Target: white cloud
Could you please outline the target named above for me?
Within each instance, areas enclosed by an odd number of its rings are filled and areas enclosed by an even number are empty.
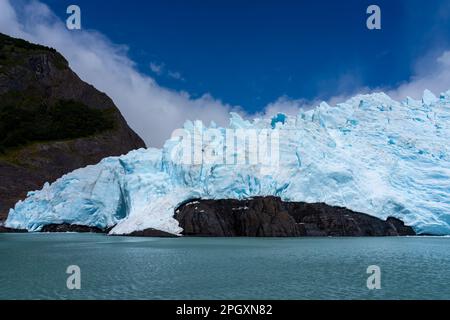
[[[207,94],[195,99],[185,92],[179,92],[159,86],[154,79],[137,71],[135,63],[128,58],[127,53],[128,47],[112,43],[104,36],[96,31],[88,30],[68,31],[64,22],[57,18],[46,5],[36,1],[29,1],[22,5],[15,7],[10,0],[0,0],[0,32],[17,37],[56,48],[68,59],[72,68],[81,78],[107,94],[111,97],[119,108],[131,127],[142,137],[148,146],[161,146],[170,135],[174,129],[181,127],[187,119],[199,119],[208,123],[212,120],[221,125],[227,125],[229,121],[229,111],[236,111],[241,112],[241,108],[223,103]]]
[[[150,69],[155,75],[160,76],[164,76],[173,79],[183,81],[185,80],[181,74],[180,72],[169,70],[165,70],[167,69],[165,63],[151,62],[150,65]]]
[[[290,98],[286,96],[282,96],[275,101],[267,105],[264,110],[261,116],[266,117],[271,117],[279,113],[285,113],[283,114],[294,116],[298,114],[300,109],[311,109],[317,105],[322,101],[318,100],[294,99]]]
[[[172,71],[169,70],[168,72],[168,76],[173,79],[178,80],[184,81],[184,79],[181,74],[180,72]]]
[[[396,99],[403,99],[409,96],[416,99],[420,99],[424,90],[429,89],[437,95],[450,89],[450,51],[443,51],[438,54],[428,55],[417,62],[415,68],[415,72],[409,81],[401,84],[396,88],[390,90],[386,90],[390,96]]]
[[[414,67],[413,76],[407,81],[400,84],[396,88],[382,87],[378,87],[372,88],[362,85],[358,78],[353,77],[349,74],[345,74],[339,78],[336,91],[341,93],[323,100],[333,107],[338,103],[344,102],[357,94],[364,94],[383,91],[393,98],[399,101],[409,97],[421,100],[424,91],[427,89],[433,92],[437,95],[450,89],[450,51],[441,51],[437,54],[430,53],[417,61]],[[297,114],[300,108],[309,109],[318,105],[322,100],[317,98],[312,100],[298,99],[293,99],[283,96],[276,101],[267,105],[261,115],[270,116],[280,112],[292,115]]]
[[[155,62],[151,62],[150,64],[150,68],[152,72],[158,75],[161,75],[163,71],[164,67],[164,64],[157,63]]]
[[[148,146],[161,146],[174,129],[181,127],[187,119],[199,119],[208,122],[212,120],[223,126],[228,124],[230,110],[246,115],[240,106],[232,106],[222,102],[207,94],[194,99],[188,93],[171,90],[158,85],[153,78],[138,72],[134,62],[128,58],[126,46],[114,44],[102,34],[93,30],[68,31],[64,24],[46,5],[36,0],[26,1],[14,6],[10,0],[0,0],[0,32],[56,48],[68,59],[73,70],[83,79],[109,95],[119,108],[131,127],[144,139]],[[336,91],[341,93],[325,100],[331,105],[344,101],[357,93],[367,93],[371,91],[385,91],[395,99],[403,99],[407,96],[419,99],[425,89],[429,89],[437,94],[450,88],[450,50],[436,55],[429,55],[418,62],[413,77],[396,88],[366,88],[355,78],[348,74],[341,75]],[[306,100],[302,99],[293,99],[283,96],[266,106],[262,112],[254,116],[271,116],[279,112],[290,114],[297,114],[300,108],[311,108],[321,103],[319,99]],[[151,62],[149,66],[156,76],[165,75],[174,79],[184,80],[180,73],[167,70],[163,63]]]

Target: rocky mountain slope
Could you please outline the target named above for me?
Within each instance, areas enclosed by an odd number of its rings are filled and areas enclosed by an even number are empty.
[[[5,219],[9,210],[19,200],[25,198],[28,191],[40,189],[45,182],[52,182],[64,174],[81,167],[98,162],[105,157],[124,154],[131,150],[146,146],[137,134],[131,130],[117,108],[109,97],[83,81],[71,70],[65,58],[53,49],[0,34],[0,221]]]

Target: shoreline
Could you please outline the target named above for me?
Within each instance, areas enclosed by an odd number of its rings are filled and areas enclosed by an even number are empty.
[[[124,237],[140,239],[150,238],[157,239],[193,239],[191,238],[200,239],[350,239],[359,238],[363,239],[368,238],[450,238],[450,235],[421,235],[419,234],[415,235],[393,236],[309,236],[287,237],[265,237],[243,236],[225,236],[221,237],[213,236],[188,236],[182,235],[170,237],[146,236],[120,235],[110,235],[106,233],[92,232],[77,232],[73,231],[57,232],[41,232],[37,231],[27,232],[4,232],[0,231],[0,235],[63,235],[94,235],[117,238],[126,238]]]

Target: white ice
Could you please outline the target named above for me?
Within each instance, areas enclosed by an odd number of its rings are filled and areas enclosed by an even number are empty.
[[[280,139],[280,162],[271,166],[253,165],[211,164],[188,165],[179,163],[181,143],[179,138],[169,139],[162,149],[140,149],[119,157],[106,158],[97,164],[71,172],[50,185],[46,183],[42,190],[31,192],[10,211],[5,226],[38,231],[48,223],[69,223],[101,227],[113,227],[111,234],[122,234],[151,227],[178,235],[182,230],[173,216],[175,207],[191,199],[242,199],[257,196],[276,195],[287,201],[322,202],[369,214],[384,219],[390,216],[398,217],[419,232],[434,234],[450,234],[450,91],[437,97],[429,91],[425,91],[421,102],[409,98],[401,102],[394,101],[384,93],[356,96],[334,107],[323,103],[314,109],[300,113],[295,117],[280,115],[272,119],[244,120],[236,114],[232,114],[229,127],[233,129],[278,130]],[[186,122],[185,129],[191,132],[202,126],[200,122]],[[224,128],[216,128],[224,135]]]

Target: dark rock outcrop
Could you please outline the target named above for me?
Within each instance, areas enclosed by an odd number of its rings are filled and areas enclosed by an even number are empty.
[[[416,235],[416,234],[413,228],[409,226],[406,226],[403,221],[394,217],[388,217],[386,221],[388,223],[392,225],[397,231],[399,235],[405,235],[409,236]]]
[[[156,229],[150,228],[147,229],[138,231],[135,231],[129,234],[123,234],[119,236],[145,237],[177,237],[176,235],[162,231]]]
[[[97,163],[105,157],[125,154],[131,150],[146,146],[137,134],[132,131],[111,99],[106,95],[80,79],[70,68],[65,58],[53,49],[9,37],[0,33],[0,130],[0,184],[0,221],[5,219],[9,210],[17,201],[25,198],[28,191],[41,189],[45,182],[52,182],[64,174],[84,166]],[[4,129],[14,124],[12,120],[17,115],[21,120],[21,130]],[[54,125],[52,130],[48,129],[50,121],[61,119],[61,115],[73,120]],[[80,130],[78,123],[84,124],[84,119],[88,120],[85,130]],[[70,114],[64,114],[64,106],[71,106]],[[27,134],[28,128],[35,130],[38,134]],[[49,113],[48,117],[40,116],[40,111]],[[104,130],[91,130],[90,127],[98,127]],[[36,123],[36,118],[45,119],[40,123]],[[106,119],[108,123],[103,126],[101,119]],[[81,112],[76,106],[91,112]],[[100,124],[96,126],[89,126],[90,122]]]
[[[243,200],[234,200],[230,199],[218,200],[197,200],[184,204],[175,210],[175,216],[183,230],[183,235],[190,236],[202,236],[225,237],[241,236],[260,237],[290,237],[313,236],[394,236],[415,235],[414,229],[404,225],[402,221],[395,218],[389,218],[385,221],[366,214],[354,212],[344,208],[330,206],[322,203],[284,202],[278,197],[258,197],[253,199]]]
[[[330,206],[323,203],[283,202],[280,198],[268,196],[242,200],[227,199],[217,200],[195,200],[185,203],[175,210],[175,216],[183,230],[182,234],[186,236],[227,237],[297,237],[320,236],[401,236],[416,235],[413,229],[395,217],[390,217],[385,221],[369,215],[352,211],[341,207]],[[109,233],[111,228],[107,229],[63,223],[65,224],[50,224],[43,227],[40,232],[74,232]],[[117,236],[152,237],[176,237],[178,236],[159,230],[150,228],[139,231],[135,231],[129,234],[122,234]],[[17,230],[0,227],[0,232],[26,232],[26,230]]]
[[[73,224],[63,223],[61,224],[51,224],[43,226],[40,232],[45,233],[62,233],[66,232],[87,233],[101,233],[108,234],[112,227],[107,229],[103,229],[95,227]],[[145,230],[135,231],[129,234],[113,235],[114,236],[120,236],[143,237],[177,237],[176,235],[155,229],[151,228]],[[0,233],[12,233],[27,232],[27,230],[12,229],[0,226]]]
[[[100,228],[87,226],[73,224],[69,224],[63,223],[65,224],[52,224],[46,225],[42,228],[40,232],[68,232],[87,233],[106,233],[110,230],[105,230]]]
[[[38,232],[47,233],[62,233],[66,232],[85,233],[99,233],[108,234],[112,227],[107,229],[103,229],[95,227],[72,224],[63,223],[61,224],[52,224],[46,225]],[[175,235],[167,232],[166,232],[151,228],[147,229],[133,232],[129,234],[113,235],[111,236],[120,236],[143,237],[179,237]],[[0,226],[0,233],[24,233],[28,232],[27,230],[15,229]]]
[[[27,230],[19,229],[15,229],[9,228],[2,226],[0,226],[0,233],[25,233],[29,232]]]

